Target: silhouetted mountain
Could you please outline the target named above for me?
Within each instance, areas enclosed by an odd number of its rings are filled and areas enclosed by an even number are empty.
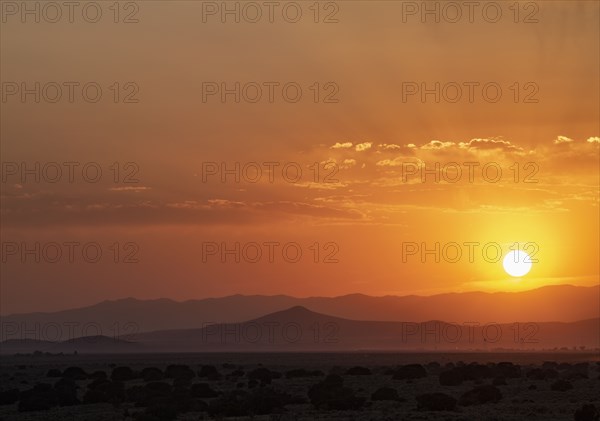
[[[598,299],[600,287],[580,287],[563,285],[546,287],[523,292],[505,292],[495,293],[473,292],[444,294],[429,296],[391,296],[377,297],[355,294],[338,297],[320,297],[296,298],[282,295],[272,296],[249,296],[235,295],[226,297],[178,302],[167,299],[149,300],[145,301],[131,298],[114,301],[105,301],[92,306],[50,313],[35,313],[1,316],[1,339],[31,338],[61,341],[88,334],[92,331],[96,334],[127,339],[128,335],[157,330],[199,328],[208,324],[239,322],[256,318],[265,314],[284,310],[296,306],[303,306],[313,311],[348,319],[418,322],[430,320],[451,320],[460,323],[468,321],[507,323],[518,321],[549,322],[553,321],[570,322],[598,317]],[[46,326],[52,326],[52,339],[45,334]],[[63,330],[55,335],[57,326]]]
[[[0,352],[5,353],[42,351],[59,352],[105,353],[174,352],[251,352],[346,351],[369,350],[385,351],[446,350],[492,350],[499,349],[524,350],[583,347],[589,350],[600,347],[598,332],[600,328],[600,318],[570,323],[547,322],[543,323],[490,324],[486,325],[460,324],[432,321],[422,323],[366,321],[351,320],[313,312],[304,307],[296,306],[242,323],[211,324],[199,329],[187,329],[169,330],[141,333],[134,337],[135,343],[94,336],[49,345],[44,342],[44,348],[36,341],[20,341],[18,351],[14,341],[0,342]]]
[[[590,349],[600,347],[600,340],[597,333],[600,329],[600,318],[568,323],[551,322],[537,323],[489,324],[483,325],[430,321],[419,323],[351,320],[313,312],[304,307],[296,306],[286,310],[277,312],[243,323],[214,324],[200,329],[173,330],[143,333],[137,336],[137,340],[154,350],[174,352],[221,351],[340,351],[373,350],[480,350],[501,348],[517,350],[583,347]]]
[[[37,351],[53,353],[53,354],[60,353],[71,354],[75,351],[79,353],[120,353],[143,352],[144,348],[142,344],[131,342],[109,337],[96,335],[77,338],[65,341],[58,342],[30,339],[25,339],[9,340],[0,342],[0,353],[4,354],[27,353],[31,353]]]

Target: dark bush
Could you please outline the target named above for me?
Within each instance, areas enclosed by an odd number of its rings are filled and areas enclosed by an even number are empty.
[[[553,379],[558,377],[558,372],[553,369],[534,368],[526,372],[526,377],[530,379],[537,380],[542,380]]]
[[[191,386],[192,382],[191,379],[187,378],[175,378],[173,382],[173,387],[176,388],[183,389],[187,389]]]
[[[286,404],[295,402],[291,396],[286,393],[280,392],[268,387],[262,387],[250,392],[240,390],[236,390],[229,392],[214,400],[209,405],[208,410],[209,414],[229,417],[234,416],[242,416],[263,415],[277,412],[281,412]]]
[[[37,384],[31,389],[21,392],[18,407],[19,412],[31,411],[37,411],[48,410],[58,405],[58,399],[56,390],[54,390],[50,384],[44,384]]]
[[[493,373],[491,368],[485,365],[475,363],[471,363],[460,368],[463,374],[465,380],[479,381],[483,379],[493,377]]]
[[[311,402],[317,409],[334,410],[354,410],[363,406],[365,399],[360,397],[356,397],[352,389],[343,386],[343,380],[340,376],[334,375],[329,375],[325,380],[312,386],[308,392],[308,396]]]
[[[281,374],[263,367],[260,367],[253,370],[248,373],[248,379],[253,380],[260,381],[261,384],[270,384],[273,379],[281,378]]]
[[[433,372],[434,372],[438,371],[441,367],[440,363],[433,361],[435,362],[428,362],[426,366],[428,371]]]
[[[191,411],[198,412],[206,412],[208,409],[208,404],[200,399],[190,398],[185,398],[183,399],[175,397],[176,398],[160,398],[153,401],[148,405],[144,411],[137,414],[133,417],[137,421],[167,421],[177,419],[178,414]]]
[[[19,390],[17,389],[11,389],[4,391],[0,391],[0,405],[9,405],[13,404],[19,400],[20,394]]]
[[[568,380],[589,379],[589,365],[586,363],[577,363],[565,370],[561,377]]]
[[[96,371],[89,375],[89,378],[93,380],[106,380],[108,377],[105,371],[98,370],[100,371]]]
[[[190,389],[188,387],[174,386],[172,394],[169,400],[169,405],[174,407],[177,413],[183,413],[188,412],[197,408],[197,402],[201,400],[191,397]]]
[[[207,383],[196,383],[191,386],[190,392],[192,397],[201,398],[211,398],[216,397],[220,394],[211,388]]]
[[[123,382],[131,380],[135,378],[134,372],[131,368],[126,366],[121,366],[123,367],[117,367],[112,370],[111,376],[111,380],[115,381],[119,381]]]
[[[63,378],[70,378],[74,380],[84,380],[88,378],[87,374],[82,368],[78,367],[67,367],[69,368],[65,369],[62,375]]]
[[[50,378],[58,377],[62,377],[62,372],[58,369],[49,369],[47,373],[46,377],[52,377]]]
[[[245,373],[244,371],[240,369],[237,369],[228,374],[228,377],[233,378],[237,378],[241,377],[245,375]]]
[[[121,403],[125,400],[126,396],[123,383],[121,382],[106,380],[97,380],[88,385],[88,389],[83,398],[83,404],[104,403],[111,403],[116,404]]]
[[[323,384],[341,386],[343,385],[343,378],[339,375],[333,374],[329,374],[322,382]]]
[[[130,387],[125,391],[126,397],[126,401],[136,403],[136,406],[147,406],[141,403],[147,402],[147,395],[146,391],[145,386],[140,385],[137,385]]]
[[[416,396],[417,403],[417,407],[419,410],[432,411],[451,411],[455,409],[457,401],[453,397],[443,393],[437,392],[433,393],[429,393]]]
[[[573,389],[573,387],[572,383],[568,381],[563,379],[560,379],[551,384],[551,390],[554,391],[560,391],[562,392]]]
[[[381,387],[374,392],[371,396],[371,401],[387,401],[391,400],[395,401],[399,400],[398,393],[396,389],[389,387]]]
[[[392,378],[396,380],[410,379],[414,379],[426,377],[427,373],[425,369],[422,365],[418,364],[410,364],[404,365],[399,367],[395,370]]]
[[[167,397],[171,394],[172,390],[171,385],[165,382],[148,382],[144,387],[147,392],[150,399],[160,398],[163,397]]]
[[[463,383],[464,379],[464,376],[462,372],[459,368],[451,368],[451,369],[444,371],[439,374],[439,381],[440,385],[445,386],[457,386]]]
[[[289,379],[298,378],[313,377],[317,377],[325,375],[322,371],[318,370],[308,370],[304,369],[300,368],[302,369],[293,369],[286,372],[285,377]]]
[[[136,385],[126,390],[127,400],[135,403],[136,406],[147,407],[151,405],[154,401],[158,401],[168,399],[172,396],[173,389],[170,384],[163,382],[150,382],[144,385]]]
[[[492,383],[494,386],[498,386],[507,385],[506,379],[503,377],[495,377],[492,382]]]
[[[147,421],[170,421],[176,419],[178,413],[176,405],[170,399],[166,398],[167,399],[158,399],[152,402],[151,406],[147,407],[143,413],[136,419]]]
[[[477,405],[482,404],[499,402],[503,398],[501,391],[496,387],[492,385],[483,385],[481,386],[477,386],[473,389],[466,392],[461,396],[459,400],[459,404],[463,406]]]
[[[356,366],[347,370],[345,374],[354,376],[361,375],[371,375],[372,373],[370,369],[365,367]]]
[[[155,381],[159,381],[163,379],[164,375],[163,371],[157,368],[153,367],[146,367],[148,368],[144,368],[141,372],[141,375],[142,379],[146,382]]]
[[[221,379],[221,375],[217,369],[214,365],[202,365],[198,373],[198,376],[202,378],[207,378],[212,381]]]
[[[585,404],[575,411],[574,418],[575,421],[600,421],[600,413],[593,404]]]
[[[501,376],[507,378],[520,378],[522,375],[521,367],[510,362],[501,362],[495,365],[494,369],[496,376]]]
[[[571,364],[565,362],[558,364],[558,370],[561,371],[569,369],[572,367]]]
[[[54,384],[54,389],[56,390],[58,403],[59,406],[68,406],[77,405],[81,403],[77,396],[77,391],[79,387],[73,379],[66,378],[62,378]]]
[[[169,365],[165,371],[165,377],[175,379],[192,379],[196,376],[194,372],[188,365]]]

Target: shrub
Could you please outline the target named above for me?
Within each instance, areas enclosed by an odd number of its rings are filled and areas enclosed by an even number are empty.
[[[476,405],[490,403],[495,403],[501,400],[503,396],[500,390],[496,387],[492,385],[481,385],[483,386],[478,386],[473,389],[466,392],[460,397],[459,402],[460,405],[465,406]]]
[[[387,401],[391,400],[395,401],[399,400],[398,393],[396,389],[389,387],[381,387],[374,392],[371,396],[371,401]]]
[[[450,411],[455,409],[457,401],[456,399],[444,393],[437,392],[435,393],[430,393],[419,395],[416,398],[419,410],[434,411]]]
[[[411,379],[409,380],[426,377],[427,373],[425,369],[422,365],[418,364],[410,364],[404,365],[399,367],[395,370],[392,378],[396,380]]]
[[[371,370],[365,367],[356,366],[351,368],[347,370],[345,374],[348,375],[354,375],[352,376],[361,375],[370,375],[372,374]]]

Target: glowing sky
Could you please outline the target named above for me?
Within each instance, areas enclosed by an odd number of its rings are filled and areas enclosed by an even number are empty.
[[[109,19],[96,23],[23,24],[12,19],[1,25],[2,83],[95,82],[104,88],[101,101],[21,102],[16,95],[1,103],[2,201],[2,243],[95,242],[102,246],[103,257],[99,263],[88,263],[76,256],[73,262],[20,262],[20,255],[3,255],[1,313],[60,309],[123,297],[184,299],[235,294],[339,295],[357,292],[374,295],[476,290],[517,290],[558,283],[598,284],[599,228],[598,222],[600,81],[599,2],[539,2],[538,23],[514,23],[511,15],[492,25],[479,18],[473,23],[424,23],[412,18],[403,24],[401,2],[339,2],[338,23],[325,24],[306,19],[296,23],[223,24],[214,18],[203,24],[200,2],[140,2],[138,24],[115,24]],[[419,254],[401,259],[406,243],[438,243],[498,243],[505,254],[512,243],[535,243],[538,261],[526,277],[514,281],[503,271],[501,261],[490,263],[477,250],[473,263],[465,256],[457,262],[422,260]],[[302,246],[303,260],[292,264],[277,255],[273,261],[222,263],[218,257],[201,261],[205,243],[294,242]],[[277,93],[273,102],[220,101],[219,94],[202,99],[206,83],[298,83],[304,95],[297,103],[285,102]],[[104,172],[99,183],[84,182],[77,173],[75,182],[36,182],[6,173],[8,163],[27,163],[31,168],[36,163],[97,162]],[[473,101],[420,100],[418,94],[403,99],[403,86],[495,83],[503,88],[502,99],[489,103],[477,89]],[[264,172],[259,182],[225,180],[203,174],[210,162],[245,165],[258,162]],[[138,86],[137,103],[115,103],[110,86],[118,80],[123,95],[127,81]],[[136,242],[138,263],[123,263],[124,243]],[[292,184],[280,171],[287,163],[292,179],[294,169],[302,168],[302,177]],[[123,183],[123,177],[135,169],[137,183]],[[324,96],[334,91],[337,102],[323,103]],[[113,183],[114,163],[119,163],[119,183]],[[119,263],[114,263],[114,242],[119,242]],[[313,84],[318,83],[319,99],[315,104]],[[322,263],[331,252],[338,262]],[[264,163],[279,163],[272,174]],[[490,182],[499,167],[503,177]],[[436,163],[450,172],[435,172]],[[423,169],[434,170],[423,180]],[[315,263],[314,242],[320,251]],[[320,171],[315,181],[315,162]]]

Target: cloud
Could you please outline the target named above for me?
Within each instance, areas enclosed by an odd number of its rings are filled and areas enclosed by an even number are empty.
[[[127,192],[127,191],[134,192],[139,192],[152,189],[150,188],[152,187],[137,186],[139,187],[128,186],[124,186],[126,187],[113,187],[109,188],[110,191]]]
[[[388,150],[394,150],[401,149],[401,146],[400,146],[396,144],[379,144],[379,146],[381,149]]]
[[[570,143],[574,140],[565,136],[560,136],[560,135],[554,140],[554,144]]]
[[[337,182],[326,183],[318,182],[303,182],[301,183],[294,183],[293,186],[297,188],[304,188],[320,190],[334,190],[344,188],[348,186],[348,184]]]
[[[353,143],[352,142],[348,142],[342,143],[336,142],[333,146],[329,147],[332,149],[348,149],[352,147],[353,145]]]
[[[233,201],[225,199],[211,199],[207,200],[208,204],[214,207],[219,207],[224,208],[222,207],[231,208],[238,208],[245,207],[246,203],[238,201]]]
[[[468,149],[470,148],[475,149],[500,149],[510,151],[523,151],[523,148],[518,147],[514,145],[509,141],[504,140],[495,138],[477,138],[469,140],[469,142],[459,142],[459,148]]]
[[[451,141],[431,140],[421,146],[410,144],[349,143],[321,144],[310,158],[312,162],[320,162],[318,174],[311,168],[298,183],[280,182],[275,185],[231,183],[199,186],[182,183],[179,189],[136,186],[99,186],[95,190],[87,186],[25,184],[17,186],[7,185],[1,196],[3,204],[1,211],[3,222],[10,226],[101,225],[125,225],[218,224],[227,225],[293,222],[302,218],[312,223],[327,224],[332,218],[353,221],[358,217],[350,209],[366,212],[370,221],[379,220],[381,208],[358,202],[350,203],[320,202],[327,207],[315,206],[315,197],[347,195],[368,195],[373,203],[379,200],[399,204],[436,207],[443,203],[450,208],[471,208],[481,205],[515,208],[544,203],[548,209],[565,210],[587,203],[597,206],[599,201],[596,187],[600,144],[598,136],[582,137],[578,140],[555,143],[552,137],[539,140],[537,147],[524,149],[526,144],[500,138],[479,138]],[[498,202],[491,195],[490,183],[482,177],[482,166],[492,162],[503,170],[499,185],[515,187],[509,195],[499,195]],[[558,192],[552,197],[533,197],[526,183],[539,183],[536,187]],[[355,149],[365,150],[376,145],[377,153],[356,154]],[[435,187],[436,191],[415,192],[415,185],[425,188]],[[473,168],[474,180],[466,164],[479,163]],[[460,167],[462,175],[455,183],[456,167]],[[467,195],[471,198],[468,204],[462,202]],[[345,149],[339,153],[331,149]],[[482,190],[472,190],[482,185]]]
[[[409,164],[424,165],[423,161],[417,158],[411,157],[405,157],[401,156],[395,158],[391,160],[387,159],[376,162],[376,166],[383,167],[397,167],[406,164],[411,163]]]
[[[421,149],[427,150],[432,149],[445,149],[450,148],[456,145],[454,142],[449,142],[451,141],[444,142],[437,140],[433,140],[427,143],[422,146],[421,145]]]
[[[355,146],[355,150],[359,152],[367,150],[371,148],[372,146],[372,142],[365,142],[363,143],[358,144]]]
[[[77,199],[65,196],[61,197],[44,195],[34,199],[34,203],[25,203],[13,197],[2,210],[3,224],[8,227],[98,226],[171,225],[181,224],[196,225],[244,225],[268,224],[276,222],[296,222],[300,219],[314,222],[318,219],[329,220],[358,220],[364,216],[356,209],[337,206],[333,204],[313,204],[310,200],[246,201],[239,201],[221,198],[214,198],[206,200],[185,200],[165,202],[159,200],[149,201],[112,202],[108,201],[94,201],[81,197]]]
[[[352,167],[356,165],[356,163],[357,163],[355,159],[345,159],[340,166],[341,169],[347,169]]]

